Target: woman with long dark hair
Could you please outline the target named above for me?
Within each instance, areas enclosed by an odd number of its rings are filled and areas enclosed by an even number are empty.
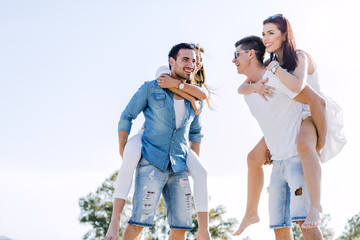
[[[263,21],[263,42],[268,53],[270,53],[270,59],[265,62],[267,69],[273,72],[287,88],[294,92],[300,92],[307,83],[310,86],[321,96],[325,99],[326,107],[326,113],[319,112],[317,106],[318,102],[314,102],[313,105],[302,105],[303,111],[302,115],[303,120],[297,140],[298,152],[302,162],[304,175],[309,193],[310,201],[310,210],[302,228],[311,228],[317,226],[322,217],[322,208],[320,200],[321,194],[321,169],[320,162],[326,162],[340,152],[346,141],[342,131],[343,124],[341,108],[330,98],[322,94],[320,90],[319,79],[317,69],[315,63],[309,54],[296,48],[295,40],[291,26],[288,20],[281,13],[268,18]],[[246,212],[238,230],[233,235],[239,235],[244,231],[246,227],[259,221],[257,210],[262,188],[264,183],[264,176],[262,165],[272,157],[268,151],[264,138],[262,138],[252,151],[248,155],[248,195]],[[253,84],[252,88],[266,100],[274,94],[272,90],[271,86],[263,87],[266,81],[260,81],[259,84]],[[248,80],[239,87],[239,94],[245,94],[244,87],[248,86]]]

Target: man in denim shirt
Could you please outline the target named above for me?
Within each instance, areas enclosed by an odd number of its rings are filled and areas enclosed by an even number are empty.
[[[152,227],[158,201],[162,192],[167,207],[167,214],[171,230],[169,239],[185,239],[186,230],[192,229],[191,206],[191,193],[186,168],[186,160],[188,152],[187,142],[191,142],[191,148],[198,154],[202,136],[199,115],[195,115],[190,103],[167,89],[160,87],[156,80],[145,82],[132,98],[123,112],[118,125],[120,152],[122,156],[133,121],[142,111],[145,117],[144,130],[142,138],[142,158],[137,169],[133,208],[133,213],[124,234],[124,239],[137,239],[144,226]],[[172,77],[183,82],[193,77],[196,65],[196,60],[194,48],[191,44],[181,43],[173,47],[169,53],[169,63]],[[183,101],[179,108],[177,104],[179,100]],[[179,120],[179,112],[183,114]],[[179,89],[183,88],[180,82]]]

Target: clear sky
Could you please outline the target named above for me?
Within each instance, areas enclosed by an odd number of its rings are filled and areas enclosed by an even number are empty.
[[[330,213],[332,218],[330,225],[336,232],[336,237],[341,234],[348,219],[360,211],[360,196],[358,184],[360,165],[357,155],[360,118],[358,92],[360,88],[358,70],[359,47],[355,47],[360,37],[357,1],[291,1],[285,0],[263,1],[191,1],[187,0],[179,1],[71,0],[55,1],[35,0],[31,1],[2,0],[0,6],[0,234],[17,240],[62,239],[73,240],[80,239],[89,227],[78,223],[79,212],[78,199],[93,191],[120,166],[121,160],[118,153],[117,124],[120,115],[130,98],[144,81],[152,80],[158,66],[167,64],[167,53],[173,45],[182,42],[200,43],[207,51],[204,57],[208,83],[219,96],[214,96],[216,111],[204,110],[203,119],[205,137],[201,148],[201,157],[208,170],[211,206],[222,204],[227,207],[229,217],[236,217],[241,220],[246,205],[246,155],[263,135],[241,96],[237,94],[237,88],[246,79],[239,75],[231,62],[236,41],[247,35],[261,35],[263,20],[272,14],[283,13],[291,22],[297,43],[297,47],[310,53],[317,63],[320,73],[322,90],[331,96],[343,107],[347,144],[339,155],[323,166],[323,205],[325,213]],[[267,195],[265,187],[260,204],[261,222],[249,228],[244,234],[252,239],[273,239],[272,231],[268,230]],[[141,118],[135,121],[133,130],[137,130],[143,122]],[[270,167],[266,167],[266,177],[268,183]]]

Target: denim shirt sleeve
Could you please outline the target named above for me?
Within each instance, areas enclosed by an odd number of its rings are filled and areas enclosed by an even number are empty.
[[[202,127],[201,122],[201,114],[203,106],[203,101],[202,101],[200,114],[195,116],[193,121],[192,122],[190,126],[189,135],[189,141],[192,142],[198,142],[200,143],[203,136],[203,135],[201,131]]]
[[[119,123],[118,124],[118,132],[123,131],[130,133],[131,128],[132,124],[132,120],[136,119],[137,116],[146,108],[147,104],[147,85],[148,84],[144,83],[133,96],[123,112],[122,112]]]

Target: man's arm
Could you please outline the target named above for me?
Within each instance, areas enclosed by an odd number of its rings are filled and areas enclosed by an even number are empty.
[[[123,112],[122,113],[119,120],[118,125],[119,149],[121,157],[123,154],[124,148],[127,141],[128,135],[130,133],[133,119],[136,119],[138,115],[139,114],[146,108],[147,104],[147,94],[148,96],[146,83],[144,83],[133,96]]]
[[[200,149],[200,142],[190,142],[190,147],[199,157]]]
[[[123,156],[124,149],[128,139],[128,132],[124,131],[120,131],[118,132],[119,144],[119,151],[122,158]]]
[[[311,111],[312,119],[316,128],[317,132],[318,139],[317,142],[316,150],[319,151],[321,150],[325,143],[326,132],[327,128],[327,124],[325,114],[326,108],[326,104],[325,100],[314,91],[310,86],[307,86],[293,99],[301,103],[310,105],[309,106]]]

